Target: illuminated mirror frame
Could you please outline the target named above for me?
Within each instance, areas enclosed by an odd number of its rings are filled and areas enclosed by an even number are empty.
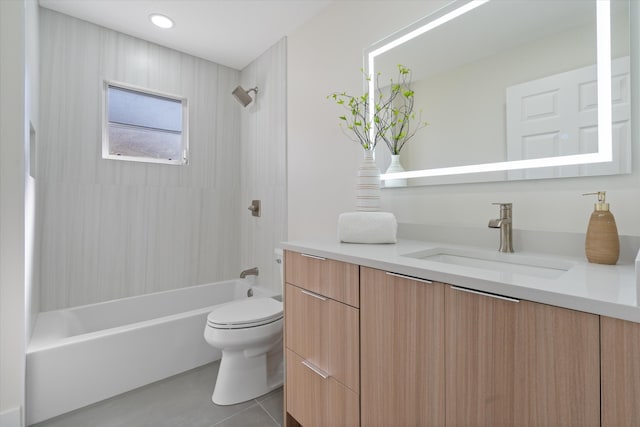
[[[598,135],[598,152],[592,153],[480,164],[381,174],[381,180],[443,176],[549,167],[608,162],[613,161],[612,136],[611,49],[610,16],[610,0],[596,0],[597,61]],[[365,51],[365,64],[367,75],[371,76],[375,75],[375,58],[380,55],[486,3],[492,0],[456,0],[441,9],[375,44]],[[368,81],[369,99],[375,99],[375,78]],[[370,112],[373,120],[373,107]]]

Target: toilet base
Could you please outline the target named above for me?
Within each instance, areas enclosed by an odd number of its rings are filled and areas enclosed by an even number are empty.
[[[243,350],[224,350],[212,398],[213,403],[220,405],[231,405],[247,401],[256,398],[282,386],[284,378],[282,339],[268,352],[257,355],[249,354]]]

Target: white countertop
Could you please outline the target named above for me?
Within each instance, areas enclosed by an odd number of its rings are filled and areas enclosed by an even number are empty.
[[[442,247],[463,249],[468,247],[455,245],[413,240],[399,240],[397,244],[353,244],[330,241],[311,240],[282,242],[284,249],[333,259],[423,279],[441,282],[481,291],[563,307],[640,323],[640,308],[637,304],[636,275],[634,263],[620,264],[613,266],[592,264],[581,258],[576,258],[518,252],[514,256],[523,256],[546,257],[555,261],[560,260],[569,262],[574,265],[556,278],[541,278],[522,274],[502,272],[449,264],[408,257],[403,255]]]

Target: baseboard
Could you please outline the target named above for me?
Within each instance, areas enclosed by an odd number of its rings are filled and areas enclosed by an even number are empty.
[[[21,407],[16,407],[18,408],[14,408],[1,412],[0,413],[0,427],[22,427]]]

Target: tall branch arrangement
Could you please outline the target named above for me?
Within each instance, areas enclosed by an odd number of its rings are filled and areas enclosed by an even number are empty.
[[[349,95],[345,92],[335,92],[326,97],[331,98],[348,112],[340,116],[340,126],[344,134],[354,141],[359,143],[365,150],[374,150],[377,144],[381,139],[383,140],[388,129],[380,119],[381,116],[386,115],[397,94],[390,96],[385,99],[385,94],[379,83],[379,74],[377,75],[375,98],[373,103],[374,113],[370,118],[370,112],[371,104],[368,93],[358,96]],[[366,82],[372,78],[365,75]],[[373,135],[370,131],[374,129]]]
[[[410,89],[411,77],[411,70],[399,64],[397,83],[391,79],[388,87],[382,86],[380,82],[380,73],[376,77],[376,83],[375,98],[371,104],[368,93],[358,96],[349,95],[345,92],[337,92],[327,95],[348,112],[339,116],[341,129],[350,139],[360,144],[366,150],[374,150],[379,140],[384,140],[391,153],[398,154],[402,148],[415,134],[421,128],[427,126],[427,122],[419,122],[413,126],[411,122],[416,117],[413,111],[414,105],[414,92]],[[373,106],[374,114],[370,118],[370,110]],[[371,76],[365,76],[366,81],[370,80]]]
[[[398,75],[397,82],[390,80],[389,90],[390,92],[389,96],[393,101],[387,110],[382,112],[378,118],[381,128],[386,130],[382,136],[391,154],[398,155],[406,143],[415,136],[416,132],[429,124],[421,120],[421,110],[416,121],[416,113],[414,112],[415,94],[411,87],[411,70],[403,65],[398,65]]]

